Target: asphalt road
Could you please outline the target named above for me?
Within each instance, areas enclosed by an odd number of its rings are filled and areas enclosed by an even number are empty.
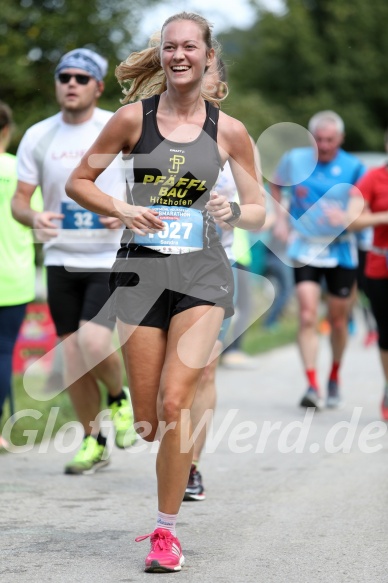
[[[305,383],[296,345],[276,350],[256,358],[257,369],[249,370],[218,369],[219,400],[213,430],[200,464],[208,497],[204,502],[182,503],[178,531],[187,563],[180,573],[161,575],[163,581],[253,583],[388,583],[387,553],[388,543],[388,427],[379,420],[379,409],[383,380],[376,347],[364,348],[360,334],[351,340],[342,369],[342,383],[346,404],[341,411],[324,411],[308,416],[298,405]],[[8,453],[0,456],[0,583],[110,583],[148,581],[157,575],[143,573],[143,564],[150,542],[134,543],[135,537],[153,531],[156,511],[155,453],[148,448],[143,452],[113,450],[110,465],[92,476],[65,476],[62,468],[73,452],[58,453],[58,446],[66,442],[59,439],[23,453]],[[324,383],[330,365],[327,337],[321,337],[320,376]]]

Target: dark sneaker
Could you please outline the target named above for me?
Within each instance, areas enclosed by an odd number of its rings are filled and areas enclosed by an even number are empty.
[[[117,447],[124,448],[132,446],[137,440],[138,436],[133,426],[133,413],[128,387],[123,387],[126,398],[118,402],[114,402],[110,405],[111,417],[115,430],[115,443]]]
[[[186,501],[200,501],[205,500],[206,496],[202,482],[202,477],[199,471],[197,470],[194,464],[191,467],[187,488],[186,488],[183,500]]]
[[[157,528],[153,533],[137,537],[134,541],[139,542],[149,537],[151,542],[151,550],[145,561],[145,572],[163,573],[180,571],[184,563],[184,558],[179,540],[167,529]]]
[[[65,474],[71,474],[75,475],[86,474],[92,474],[101,468],[109,464],[109,460],[105,451],[105,446],[99,444],[93,436],[86,436],[83,441],[80,449],[75,456],[65,467]]]
[[[311,387],[309,387],[304,395],[301,400],[300,405],[302,407],[307,407],[305,408],[313,407],[317,409],[318,410],[322,408],[323,407],[323,403],[318,391],[315,389]]]
[[[381,405],[381,410],[382,418],[384,421],[388,421],[388,394],[386,393],[385,392]]]
[[[343,408],[343,403],[342,399],[340,395],[338,381],[332,380],[328,380],[328,393],[326,403],[327,408]]]

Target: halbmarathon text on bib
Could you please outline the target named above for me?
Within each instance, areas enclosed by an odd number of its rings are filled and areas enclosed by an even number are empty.
[[[161,220],[163,221],[165,228],[161,231],[144,235],[134,234],[134,243],[153,249],[165,254],[179,254],[198,251],[203,248],[203,217],[201,211],[197,209],[187,208],[177,208],[171,207],[167,208],[159,205],[155,205],[151,208],[157,211]]]

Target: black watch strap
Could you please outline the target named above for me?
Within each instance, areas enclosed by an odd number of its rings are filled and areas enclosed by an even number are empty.
[[[225,222],[232,225],[239,220],[239,219],[241,215],[241,210],[239,204],[236,202],[230,202],[230,208],[232,213],[232,217],[224,222]]]

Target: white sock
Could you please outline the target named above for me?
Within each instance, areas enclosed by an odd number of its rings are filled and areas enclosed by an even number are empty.
[[[178,514],[168,514],[158,511],[157,515],[156,528],[163,528],[168,530],[174,535],[172,536],[176,536],[176,525]]]

